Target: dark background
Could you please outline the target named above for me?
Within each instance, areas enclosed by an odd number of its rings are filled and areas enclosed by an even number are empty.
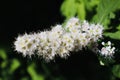
[[[10,0],[4,0],[0,1],[0,38],[1,36],[0,41],[0,45],[3,45],[1,46],[12,44],[12,43],[14,40],[16,36],[17,38],[18,34],[24,34],[25,32],[29,33],[32,32],[43,31],[45,29],[50,28],[51,25],[55,25],[55,24],[63,22],[63,17],[60,13],[60,6],[63,0],[14,0],[16,1]]]

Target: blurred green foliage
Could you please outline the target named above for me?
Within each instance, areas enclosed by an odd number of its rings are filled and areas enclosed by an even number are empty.
[[[76,16],[80,18],[82,20],[83,20],[87,17],[86,16],[87,11],[86,13],[87,9],[89,11],[93,10],[91,9],[96,6],[97,4],[98,6],[99,0],[64,0],[64,1],[61,7],[61,13],[67,18],[65,19],[69,19],[71,17]]]
[[[0,62],[0,70],[1,68],[0,72],[1,70],[0,74],[0,78],[3,80],[9,80],[9,76],[13,74],[18,67],[20,66],[20,61],[19,63],[18,59],[14,58],[10,60],[9,61],[8,56],[6,52],[4,51],[6,50],[0,49],[0,58],[2,62]],[[8,76],[8,77],[7,78],[7,76]]]
[[[0,59],[1,57],[4,61],[7,57],[7,54],[5,54],[5,51],[1,49],[0,52]]]
[[[117,77],[120,78],[120,65],[114,65],[112,69],[113,74]]]
[[[27,58],[26,56],[25,60],[26,60],[25,62],[23,56],[19,57],[14,54],[14,56],[12,52],[7,53],[6,50],[2,49],[0,49],[0,80],[48,80],[46,79],[51,80],[64,80],[61,75],[53,76],[55,75],[51,73],[49,69],[53,69],[51,68],[48,69],[47,64],[49,64],[42,61],[40,62],[36,62],[37,60],[34,59],[30,61],[30,58]],[[20,59],[21,57],[22,59],[22,60]],[[12,58],[11,56],[12,54]],[[38,60],[40,61],[40,59]]]
[[[35,66],[35,64],[31,64],[27,69],[28,73],[29,73],[32,79],[33,80],[45,80],[43,75],[36,73]]]

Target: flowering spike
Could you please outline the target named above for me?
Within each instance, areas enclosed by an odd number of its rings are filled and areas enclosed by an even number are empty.
[[[74,17],[67,21],[64,29],[62,25],[57,25],[53,27],[52,28],[50,31],[45,31],[38,33],[30,34],[26,34],[22,36],[18,36],[18,37],[14,43],[15,47],[15,50],[22,53],[26,56],[27,55],[32,56],[30,55],[36,54],[43,57],[44,59],[50,61],[48,60],[53,60],[56,55],[58,55],[63,58],[65,58],[70,55],[71,50],[72,51],[74,51],[83,50],[81,49],[92,43],[97,42],[98,39],[101,38],[102,38],[103,27],[101,25],[97,24],[98,25],[92,24],[90,24],[86,21],[79,21],[79,19]],[[114,50],[114,48],[112,48],[112,53]]]

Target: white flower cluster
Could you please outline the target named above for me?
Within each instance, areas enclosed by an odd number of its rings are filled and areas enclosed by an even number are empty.
[[[106,42],[108,43],[102,42],[102,44],[103,46],[101,50],[98,51],[102,54],[100,55],[102,55],[106,57],[109,57],[107,56],[112,57],[115,52],[115,47],[112,47],[112,45],[110,41]]]
[[[103,27],[101,25],[97,24],[98,25],[92,24],[90,24],[86,21],[80,22],[78,18],[72,17],[74,18],[69,19],[64,27],[61,25],[57,25],[54,27],[49,31],[45,31],[38,33],[30,34],[26,34],[22,36],[18,36],[14,44],[15,46],[15,50],[22,53],[26,56],[27,55],[31,55],[36,53],[37,55],[42,56],[46,60],[50,60],[54,59],[55,56],[58,55],[61,57],[64,57],[69,56],[69,55],[71,51],[75,51],[82,50],[83,47],[85,47],[91,43],[95,42],[100,38],[102,38]]]

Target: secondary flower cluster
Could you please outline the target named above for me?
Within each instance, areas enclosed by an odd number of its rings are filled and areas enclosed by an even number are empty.
[[[19,52],[23,53],[24,56],[28,55],[30,56],[34,54],[36,54],[43,57],[46,60],[50,60],[54,59],[55,56],[58,55],[65,58],[65,57],[69,56],[71,51],[76,51],[80,50],[90,44],[95,42],[100,38],[102,38],[103,26],[102,26],[98,24],[97,25],[88,23],[87,21],[79,21],[79,19],[74,17],[67,21],[65,26],[59,25],[54,26],[50,31],[45,31],[38,33],[29,34],[25,34],[21,36],[18,36],[18,37],[14,43],[15,46],[15,50]]]
[[[115,52],[115,47],[112,47],[112,45],[110,41],[106,42],[108,43],[102,42],[102,44],[103,46],[101,50],[98,51],[102,54],[100,55],[102,55],[106,57],[112,57]]]

